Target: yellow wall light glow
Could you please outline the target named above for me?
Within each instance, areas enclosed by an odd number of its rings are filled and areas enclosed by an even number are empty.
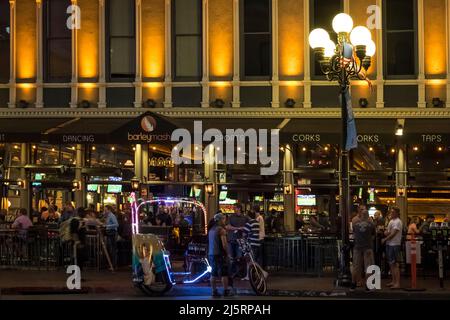
[[[225,0],[217,0],[209,2],[209,39],[210,73],[212,76],[221,77],[232,76],[233,70],[233,1]]]
[[[22,79],[27,79],[36,77],[36,10],[36,0],[21,0],[16,2],[16,40],[17,78]]]
[[[81,22],[81,29],[78,30],[77,38],[78,52],[78,72],[80,77],[85,78],[93,78],[98,76],[98,69],[99,65],[98,61],[99,51],[98,47],[99,35],[99,31],[98,18],[99,14],[98,1],[86,0],[78,0],[77,3],[82,13]]]
[[[159,78],[164,77],[165,51],[165,32],[164,28],[165,24],[165,1],[157,0],[141,0],[142,11],[141,15],[143,20],[142,27],[142,71],[143,77],[154,78]],[[151,19],[146,19],[147,17]]]

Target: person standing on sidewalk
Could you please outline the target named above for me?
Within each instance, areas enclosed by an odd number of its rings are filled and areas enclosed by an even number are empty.
[[[216,284],[216,283],[219,278],[222,282],[224,292],[224,296],[229,296],[232,294],[228,287],[228,274],[229,270],[228,253],[227,233],[225,229],[226,216],[221,213],[217,213],[214,218],[208,229],[208,241],[209,245],[208,250],[208,260],[212,269],[210,282],[212,290],[212,296],[216,297],[220,296]]]
[[[106,220],[105,223],[105,232],[107,240],[107,246],[111,261],[114,267],[116,267],[117,257],[117,239],[119,223],[115,215],[111,206],[107,204],[104,211]]]
[[[248,217],[243,214],[242,211],[243,209],[241,204],[237,204],[235,207],[235,213],[230,215],[229,218],[228,225],[226,225],[226,229],[228,233],[228,250],[229,256],[231,260],[230,262],[229,281],[230,286],[233,287],[233,279],[234,275],[238,272],[238,268],[239,262],[242,257],[242,253],[236,240],[237,238],[241,236],[241,232],[248,220]]]
[[[263,262],[264,252],[264,248],[265,228],[265,224],[263,215],[261,213],[260,208],[257,204],[254,208],[256,219],[259,225],[259,238],[260,246],[259,259],[258,263],[263,267],[264,261]]]
[[[248,215],[250,219],[246,224],[243,230],[250,244],[253,255],[255,261],[259,263],[260,257],[260,242],[259,238],[260,226],[256,218],[255,211],[251,210]],[[246,276],[243,280],[249,280],[249,267],[251,266],[247,263],[247,271]]]
[[[375,230],[374,224],[369,219],[368,209],[364,207],[361,212],[358,213],[359,217],[354,219],[352,224],[353,228],[354,241],[353,252],[353,266],[351,290],[355,290],[358,282],[362,281],[361,277],[363,273],[366,275],[367,280],[367,269],[369,266],[374,264],[373,241]],[[364,271],[362,269],[364,266]]]
[[[76,258],[75,262],[80,268],[82,271],[85,266],[86,261],[88,260],[88,256],[86,244],[86,213],[85,208],[81,207],[77,209],[77,216],[72,218],[70,221],[70,231],[72,235],[72,239],[74,242],[74,254]]]
[[[385,237],[381,242],[386,244],[386,254],[387,260],[389,264],[392,277],[392,281],[386,285],[392,288],[391,289],[400,289],[400,270],[399,265],[400,261],[401,247],[403,224],[399,217],[400,215],[400,209],[396,207],[390,209],[390,213],[391,219],[385,232]]]

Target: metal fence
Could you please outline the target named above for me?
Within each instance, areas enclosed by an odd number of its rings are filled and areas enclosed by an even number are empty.
[[[305,275],[323,276],[323,275],[336,272],[338,264],[338,243],[336,237],[309,235],[307,236],[275,237],[266,237],[264,243],[264,265],[267,270],[275,271],[292,272]]]
[[[65,267],[74,263],[74,247],[73,242],[62,242],[59,237],[59,232],[56,230],[51,230],[43,228],[31,228],[25,233],[10,229],[0,230],[0,268],[17,269],[27,269],[52,270]],[[86,236],[86,262],[84,266],[87,268],[99,270],[106,267],[106,262],[105,254],[100,241],[103,236],[100,232],[89,232]],[[118,246],[119,250],[119,259],[121,246]]]

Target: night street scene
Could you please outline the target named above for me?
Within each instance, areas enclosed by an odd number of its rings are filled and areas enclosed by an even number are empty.
[[[450,2],[446,0],[0,0],[0,298],[5,304],[37,300],[136,300],[148,303],[175,303],[169,312],[201,318],[232,315],[275,316],[277,301],[312,301],[325,304],[330,301],[415,301],[450,300],[450,101]],[[210,303],[226,306],[230,309],[208,310]]]

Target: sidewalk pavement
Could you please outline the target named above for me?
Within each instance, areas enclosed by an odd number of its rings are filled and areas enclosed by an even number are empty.
[[[0,270],[0,296],[20,295],[61,294],[87,293],[92,294],[115,294],[132,298],[142,296],[141,292],[134,288],[131,279],[131,271],[127,269],[115,272],[103,271],[85,271],[83,275],[86,280],[81,283],[82,290],[68,290],[66,286],[67,275],[64,271]],[[382,289],[367,293],[364,289],[358,288],[355,292],[351,292],[346,288],[335,288],[335,279],[331,277],[303,277],[296,275],[271,274],[268,279],[268,296],[281,297],[295,297],[365,299],[450,299],[450,288],[440,289],[438,280],[433,278],[417,279],[417,288],[426,288],[426,291],[414,292],[403,290],[391,290],[384,285],[389,281],[382,279]],[[208,282],[203,282],[192,285],[176,285],[166,296],[180,297],[207,296],[211,293]],[[236,280],[235,286],[238,295],[254,296],[248,281]],[[404,287],[410,287],[409,279],[405,278],[401,281]],[[445,286],[450,287],[450,283],[448,281]]]

